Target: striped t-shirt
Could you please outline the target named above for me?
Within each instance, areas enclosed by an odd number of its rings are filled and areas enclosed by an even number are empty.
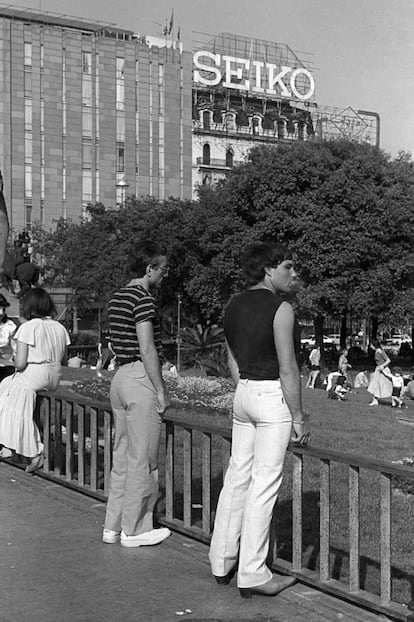
[[[156,348],[161,356],[160,327],[154,297],[140,285],[126,286],[115,293],[109,303],[108,311],[111,342],[118,364],[122,365],[131,362],[141,360],[139,345],[136,332],[136,325],[150,320],[153,324],[154,338]]]

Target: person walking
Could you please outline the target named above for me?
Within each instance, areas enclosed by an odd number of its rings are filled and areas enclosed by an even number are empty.
[[[377,406],[379,403],[379,399],[387,398],[392,396],[392,384],[389,367],[391,361],[377,338],[373,338],[370,343],[370,349],[374,352],[374,356],[376,367],[366,390],[374,396],[369,406]]]
[[[310,369],[308,379],[306,384],[306,388],[314,389],[316,380],[320,374],[320,364],[321,354],[319,346],[315,346],[311,351],[309,357]]]
[[[56,314],[56,308],[48,292],[41,288],[32,288],[23,299],[23,315],[28,321],[21,324],[15,335],[16,347],[14,375],[6,378],[0,383],[0,444],[9,450],[30,459],[30,463],[26,467],[26,472],[32,472],[43,465],[43,445],[38,428],[33,419],[37,391],[43,390],[56,391],[61,375],[61,364],[65,360],[70,339],[65,327],[51,317]]]
[[[225,313],[224,324],[229,366],[236,389],[234,400],[231,456],[218,504],[209,554],[212,571],[218,584],[227,585],[237,569],[237,582],[242,598],[250,598],[253,593],[272,597],[295,583],[295,578],[274,576],[265,563],[269,548],[270,526],[273,511],[282,479],[285,454],[293,433],[293,441],[306,445],[309,437],[302,407],[300,375],[295,355],[293,334],[295,322],[293,307],[282,297],[297,290],[298,279],[290,253],[284,246],[262,243],[249,246],[242,258],[242,266],[250,287],[231,301]]]
[[[123,547],[134,547],[159,544],[172,533],[166,528],[153,529],[153,513],[158,497],[158,452],[162,418],[169,405],[168,393],[162,376],[160,359],[161,353],[160,328],[156,303],[152,291],[160,286],[169,269],[164,249],[155,242],[148,241],[134,247],[129,253],[128,265],[132,278],[128,283],[113,295],[108,308],[110,339],[119,367],[111,383],[110,400],[114,417],[115,429],[112,466],[103,535],[103,542],[110,544],[120,542]]]

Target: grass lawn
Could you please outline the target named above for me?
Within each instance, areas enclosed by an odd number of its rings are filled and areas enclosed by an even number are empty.
[[[414,423],[414,401],[406,401],[408,408],[404,410],[392,409],[389,402],[370,408],[371,395],[364,389],[353,390],[342,402],[327,399],[327,393],[319,389],[303,389],[304,408],[310,413],[311,446],[387,461],[397,461],[406,457],[414,459],[414,426],[398,422],[397,414],[411,415]],[[392,488],[392,561],[393,599],[405,603],[414,598],[414,495],[402,493],[398,488]],[[380,483],[378,473],[361,469],[360,494],[361,587],[379,594],[380,524]],[[331,565],[333,578],[346,580],[348,573],[348,470],[346,465],[333,464],[331,470]],[[317,568],[319,561],[319,460],[305,458],[304,505],[304,534],[303,539],[304,563],[310,568]],[[278,556],[291,560],[291,455],[288,454],[284,480],[275,514]],[[230,416],[216,415],[202,406],[189,403],[183,412],[190,420],[222,422],[226,427],[231,425]],[[193,504],[201,504],[200,435],[194,432],[193,453]],[[182,493],[182,435],[176,431],[176,464],[177,518],[181,515],[180,504]],[[221,456],[218,442],[213,445],[213,502],[217,497],[221,484]],[[63,379],[70,380],[97,381],[96,372],[89,369],[65,369]],[[194,522],[199,520],[201,510],[193,509]],[[102,372],[107,381],[113,372]],[[161,450],[161,466],[164,457]]]

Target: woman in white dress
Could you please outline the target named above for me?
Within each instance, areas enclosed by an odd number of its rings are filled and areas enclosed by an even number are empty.
[[[392,382],[390,378],[390,373],[389,366],[391,361],[387,354],[382,347],[381,343],[378,339],[374,338],[370,342],[370,347],[374,352],[374,357],[376,366],[373,374],[371,377],[367,390],[373,397],[369,406],[377,406],[379,403],[379,399],[388,398],[392,396]]]
[[[16,344],[15,365],[15,373],[0,383],[0,445],[32,460],[25,470],[31,472],[41,467],[43,463],[43,446],[38,428],[33,419],[37,391],[46,390],[53,391],[57,389],[61,375],[61,364],[66,358],[70,338],[63,325],[51,318],[56,314],[56,308],[49,294],[43,288],[33,288],[28,291],[23,300],[23,315],[28,321],[21,325],[15,335]]]

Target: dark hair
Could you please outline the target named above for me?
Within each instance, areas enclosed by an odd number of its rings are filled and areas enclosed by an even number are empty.
[[[393,372],[394,374],[398,374],[402,375],[403,373],[403,371],[401,367],[397,366],[393,367]]]
[[[241,258],[241,263],[248,285],[255,285],[265,278],[265,269],[271,267],[277,267],[283,261],[292,258],[292,254],[287,247],[281,244],[261,243],[255,243],[248,246]]]
[[[23,299],[23,310],[22,315],[28,320],[35,318],[44,318],[48,316],[55,316],[57,312],[53,301],[49,294],[45,289],[38,287],[33,287],[25,295]]]
[[[144,276],[148,265],[152,265],[156,269],[159,265],[161,256],[166,256],[166,249],[161,245],[152,241],[147,241],[134,245],[130,250],[128,256],[128,266],[131,274],[138,277]]]
[[[382,347],[381,344],[381,342],[376,338],[372,338],[370,342],[370,345],[372,345],[377,349]]]

